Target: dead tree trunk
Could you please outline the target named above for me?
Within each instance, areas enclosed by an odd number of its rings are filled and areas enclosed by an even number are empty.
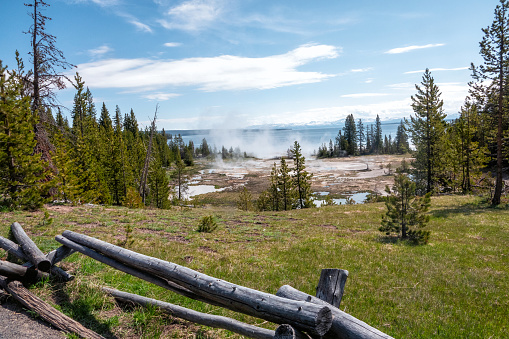
[[[354,338],[371,339],[388,339],[392,337],[372,327],[358,319],[336,308],[329,305],[333,316],[332,326],[328,332],[322,337],[325,339],[350,339]],[[305,301],[319,305],[327,304],[326,302],[317,298],[295,289],[292,286],[284,285],[277,291],[276,295],[293,300]]]
[[[0,279],[0,286],[10,293],[12,297],[13,297],[25,307],[35,312],[48,322],[59,329],[67,333],[77,333],[81,338],[104,339],[103,337],[93,331],[86,328],[76,321],[63,314],[30,292],[18,281],[9,282],[1,276]]]
[[[201,301],[218,306],[220,305],[211,301],[198,296],[189,290],[181,286],[149,273],[144,272],[123,264],[111,258],[105,256],[89,248],[76,243],[62,236],[57,235],[55,238],[57,241],[70,248],[96,260],[112,267],[118,270],[136,277],[154,284],[179,294],[192,299]]]
[[[0,274],[9,278],[21,281],[25,283],[34,283],[50,276],[46,273],[30,268],[25,267],[6,261],[0,260]]]
[[[137,268],[169,280],[192,291],[198,295],[216,302],[226,308],[280,324],[289,324],[302,331],[315,335],[322,336],[330,329],[332,318],[330,308],[300,301],[293,301],[283,298],[220,280],[179,265],[124,249],[97,239],[69,231],[64,231],[63,236],[71,240],[98,251],[112,258]]]
[[[29,260],[19,245],[15,243],[10,240],[0,236],[0,247],[4,249],[4,250],[22,260],[27,261]]]
[[[278,327],[275,332],[274,339],[311,339],[308,335],[297,330],[291,326],[287,324],[283,324]]]
[[[322,269],[321,274],[316,293],[316,297],[332,305],[337,308],[339,308],[342,298],[344,291],[344,289],[348,275],[348,271],[339,269]]]
[[[173,316],[196,323],[211,327],[227,329],[228,330],[250,338],[261,339],[272,339],[274,336],[274,331],[243,323],[233,319],[221,316],[206,314],[172,304],[149,298],[144,297],[137,295],[108,288],[103,287],[102,290],[119,300],[125,302],[130,302],[144,306],[152,305],[158,307]]]
[[[23,251],[28,258],[35,266],[38,269],[45,272],[49,272],[51,267],[51,263],[42,252],[36,245],[27,235],[24,231],[19,223],[15,222],[10,226],[14,236],[19,243]]]

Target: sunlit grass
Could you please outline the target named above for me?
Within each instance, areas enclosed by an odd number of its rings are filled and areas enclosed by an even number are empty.
[[[37,226],[44,216],[43,212],[13,212],[0,214],[1,235],[6,236],[11,223],[18,220],[43,250],[48,251],[59,246],[52,238],[67,229],[86,234],[116,244],[124,239],[126,223],[133,226],[133,243],[129,248],[141,253],[168,260],[225,280],[272,293],[285,283],[313,295],[322,268],[342,268],[350,272],[341,309],[396,338],[504,338],[509,332],[509,210],[503,207],[491,208],[476,197],[444,196],[432,199],[429,228],[432,233],[429,245],[417,246],[386,237],[377,230],[385,208],[383,203],[330,207],[282,212],[243,212],[227,206],[200,208],[175,208],[171,210],[132,210],[116,207],[83,206],[58,210],[56,205],[48,207],[53,224],[49,226]],[[45,284],[33,290],[68,313],[106,336],[157,338],[208,338],[241,337],[222,330],[215,330],[174,319],[155,310],[139,309],[122,309],[100,291],[100,286],[107,286],[174,303],[203,312],[228,316],[260,325],[263,321],[188,299],[105,266],[79,254],[74,254],[62,264],[77,276],[76,280],[66,285]],[[200,219],[213,214],[219,227],[212,233],[196,232]],[[266,327],[275,328],[274,324],[262,323]],[[225,196],[225,202],[234,198]],[[59,290],[49,294],[48,289]]]

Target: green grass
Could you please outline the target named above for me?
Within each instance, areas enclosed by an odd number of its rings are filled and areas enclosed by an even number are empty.
[[[227,206],[200,208],[175,208],[171,210],[131,210],[119,207],[85,206],[75,207],[47,206],[54,223],[48,226],[40,225],[44,212],[12,212],[0,214],[0,234],[6,237],[11,223],[17,220],[45,252],[60,246],[52,238],[67,229],[93,236],[115,244],[125,239],[125,224],[133,225],[131,250],[177,263],[216,277],[273,294],[281,286],[287,284],[313,295],[322,268],[342,268],[350,272],[341,309],[396,338],[504,338],[509,331],[509,209],[485,206],[480,198],[469,196],[444,196],[432,198],[429,229],[432,233],[429,245],[417,246],[386,237],[378,231],[381,217],[385,210],[384,204],[345,205],[283,212],[243,212]],[[276,326],[260,320],[188,299],[115,270],[77,253],[64,261],[63,266],[76,274],[75,281],[62,285],[47,282],[31,289],[67,314],[107,337],[174,338],[241,338],[224,330],[212,329],[171,318],[155,309],[120,307],[99,290],[102,285],[174,303],[203,312],[233,317],[239,320],[271,328]],[[219,227],[212,233],[196,232],[200,219],[208,215],[214,215]],[[65,214],[58,207],[70,209]]]

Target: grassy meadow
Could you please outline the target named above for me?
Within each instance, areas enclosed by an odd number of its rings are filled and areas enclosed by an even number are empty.
[[[53,220],[49,225],[42,212],[5,212],[0,214],[0,234],[6,238],[11,222],[18,221],[44,252],[60,246],[53,238],[67,229],[92,236],[116,244],[124,244],[134,251],[171,261],[219,278],[274,294],[280,286],[287,284],[313,295],[322,268],[342,268],[350,272],[341,309],[396,338],[504,338],[509,332],[509,207],[490,208],[481,198],[472,196],[441,196],[432,198],[431,219],[428,227],[432,233],[429,245],[416,246],[383,236],[378,230],[385,207],[383,203],[335,206],[282,212],[244,212],[227,205],[214,207],[174,208],[169,210],[131,209],[120,207],[47,205],[46,209]],[[185,298],[110,268],[80,254],[74,254],[62,263],[62,267],[72,272],[77,278],[68,284],[45,282],[33,287],[33,292],[74,318],[107,337],[136,338],[241,338],[224,330],[213,329],[179,320],[153,309],[121,307],[99,290],[102,285],[166,301],[207,313],[229,316],[247,322],[274,329],[276,325]],[[196,232],[201,217],[213,214],[219,226],[213,233]]]

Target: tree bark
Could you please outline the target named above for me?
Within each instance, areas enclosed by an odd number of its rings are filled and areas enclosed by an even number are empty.
[[[29,259],[25,254],[19,245],[8,239],[0,236],[0,247],[4,249],[4,250],[22,260],[26,261],[30,260]]]
[[[138,269],[143,270],[171,281],[190,290],[200,296],[214,301],[226,308],[280,324],[289,324],[302,331],[321,336],[329,330],[332,322],[331,312],[329,307],[320,306],[305,302],[293,301],[221,280],[206,275],[182,266],[159,259],[147,256],[101,241],[97,239],[69,231],[65,231],[62,236],[85,246],[99,251],[108,256]]]
[[[4,278],[0,276],[0,286],[10,293],[12,297],[13,297],[25,307],[35,312],[48,322],[59,329],[67,333],[74,333],[83,338],[98,339],[104,339],[103,337],[91,330],[86,328],[78,322],[60,312],[33,294],[28,290],[18,281],[9,282]]]
[[[233,319],[221,316],[206,314],[172,304],[149,298],[144,297],[137,295],[108,288],[103,287],[102,290],[119,300],[126,302],[130,302],[146,306],[151,305],[156,306],[173,316],[196,323],[210,327],[221,328],[237,333],[250,338],[261,339],[273,339],[275,331],[243,323]]]
[[[333,318],[331,329],[322,337],[326,339],[385,339],[393,338],[388,335],[372,327],[358,319],[330,305]],[[319,305],[327,304],[326,302],[317,298],[295,289],[292,286],[284,285],[277,291],[276,295],[293,300],[298,300],[316,304]]]
[[[310,339],[310,337],[306,334],[299,331],[291,326],[287,324],[282,324],[277,328],[275,332],[274,339]]]
[[[46,273],[30,268],[25,267],[6,261],[0,260],[0,274],[9,278],[21,281],[25,283],[34,283],[50,276]]]
[[[316,297],[328,303],[337,308],[339,308],[342,298],[344,291],[344,289],[349,272],[347,270],[335,269],[322,269],[321,274],[316,293]]]
[[[49,272],[51,267],[51,263],[42,252],[36,245],[27,235],[19,223],[15,222],[10,226],[14,236],[19,243],[23,251],[28,258],[34,265],[38,269],[45,272]]]
[[[91,249],[76,243],[64,237],[58,235],[54,238],[60,243],[96,260],[123,272],[131,275],[154,284],[179,294],[192,299],[219,306],[219,304],[207,299],[198,296],[189,290],[176,284],[149,273],[145,272],[123,264],[111,258],[105,256]]]

